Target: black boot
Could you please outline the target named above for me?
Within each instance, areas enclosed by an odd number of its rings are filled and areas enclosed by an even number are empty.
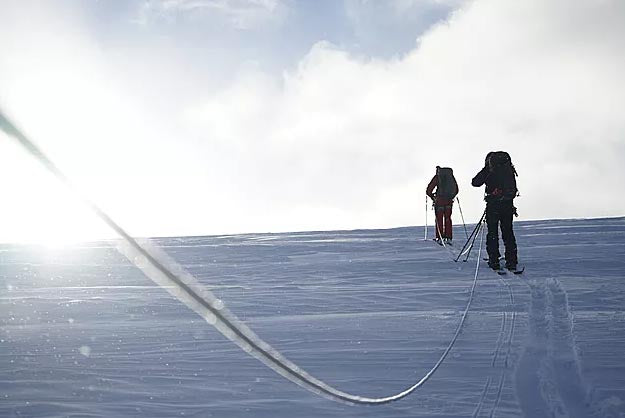
[[[496,260],[491,259],[490,261],[489,259],[488,265],[491,269],[495,270],[499,270],[501,269],[501,265],[500,264],[499,259],[494,259]]]
[[[506,269],[513,271],[515,271],[517,268],[517,262],[515,261],[506,261]]]

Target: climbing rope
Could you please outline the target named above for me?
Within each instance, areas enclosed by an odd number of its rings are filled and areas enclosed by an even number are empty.
[[[280,375],[312,392],[337,401],[356,404],[382,404],[401,399],[423,385],[435,372],[444,361],[454,345],[463,327],[473,299],[477,281],[480,257],[479,256],[474,278],[466,306],[453,337],[437,362],[421,379],[401,392],[385,397],[365,397],[347,393],[335,388],[316,378],[289,360],[263,340],[226,308],[223,302],[165,254],[145,242],[140,242],[129,234],[101,209],[74,186],[61,170],[0,111],[0,129],[13,138],[32,156],[71,191],[102,220],[122,238],[123,242],[119,249],[132,263],[143,271],[147,277],[166,290],[181,302],[197,313],[245,352],[259,360]]]

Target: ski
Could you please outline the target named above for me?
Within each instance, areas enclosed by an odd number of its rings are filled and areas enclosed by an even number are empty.
[[[493,268],[489,266],[488,267],[488,268],[499,275],[505,275],[507,274],[507,270],[502,266],[501,266],[498,268]]]
[[[518,266],[514,269],[510,269],[502,267],[499,269],[491,269],[500,275],[505,275],[508,271],[516,275],[522,275],[525,270],[525,266]],[[501,257],[500,260],[503,263],[505,263],[505,258]],[[488,258],[483,258],[484,261],[488,261],[490,259]]]
[[[510,272],[516,275],[520,275],[523,274],[524,270],[525,270],[525,266],[521,266],[523,267],[518,267],[515,269],[509,269]]]
[[[502,267],[498,269],[491,269],[499,275],[505,275],[509,272],[515,275],[520,275],[524,273],[525,267],[523,267],[515,269],[509,269]]]

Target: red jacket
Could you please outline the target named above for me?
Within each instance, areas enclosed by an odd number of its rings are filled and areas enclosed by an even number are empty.
[[[435,205],[440,206],[447,206],[453,204],[453,199],[437,198],[434,193],[434,188],[438,186],[438,175],[434,175],[434,176],[428,185],[426,190],[426,194],[434,201]],[[457,183],[455,184],[456,194],[458,193],[458,188]]]

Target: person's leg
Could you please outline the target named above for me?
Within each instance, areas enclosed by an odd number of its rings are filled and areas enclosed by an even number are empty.
[[[436,206],[435,205],[436,225],[436,238],[441,240],[444,229],[443,231],[443,219],[444,211],[442,207]]]
[[[513,214],[514,210],[512,201],[507,201],[501,211],[501,227],[502,237],[505,247],[505,251],[506,267],[511,268],[516,268],[518,261],[516,239],[513,230]]]
[[[452,222],[451,218],[452,210],[452,206],[450,205],[445,208],[444,215],[445,225],[444,232],[443,236],[451,241],[453,237],[452,226]]]
[[[499,265],[499,257],[500,259],[498,230],[499,222],[499,206],[495,203],[488,203],[486,209],[487,236],[486,243],[487,251],[489,258],[489,264],[492,268],[493,265]]]

